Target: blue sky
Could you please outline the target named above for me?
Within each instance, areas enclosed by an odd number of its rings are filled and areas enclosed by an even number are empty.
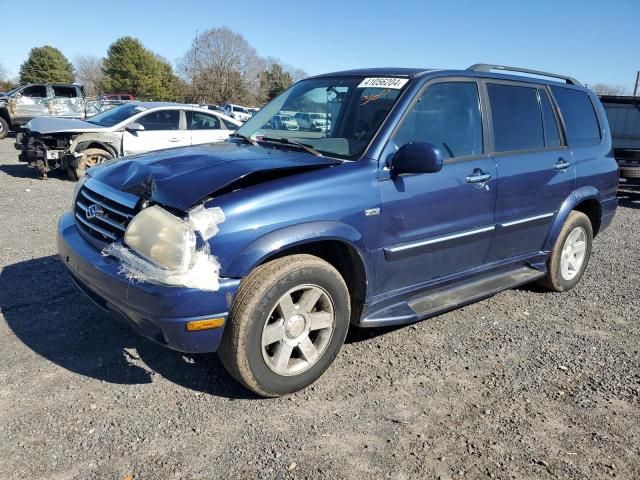
[[[368,66],[393,66],[461,68],[480,62],[520,66],[569,74],[588,84],[600,82],[632,88],[636,71],[640,69],[640,0],[523,1],[373,1],[324,0],[316,2],[292,1],[150,1],[146,0],[97,2],[68,0],[59,2],[57,8],[51,8],[51,1],[30,0],[26,9],[14,1],[0,0],[3,16],[0,61],[14,77],[31,47],[49,44],[59,48],[71,60],[82,53],[104,56],[110,43],[120,36],[135,35],[150,49],[173,61],[186,52],[197,30],[226,26],[240,33],[264,56],[274,56],[311,74]]]

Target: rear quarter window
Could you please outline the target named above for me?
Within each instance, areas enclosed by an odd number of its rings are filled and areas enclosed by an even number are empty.
[[[565,124],[567,139],[570,147],[584,147],[598,145],[601,141],[601,135],[598,121],[592,101],[587,93],[583,91],[560,87],[551,87],[553,95],[557,102]]]
[[[75,87],[63,86],[55,85],[51,88],[53,88],[54,96],[58,98],[77,98],[78,96],[77,92]]]

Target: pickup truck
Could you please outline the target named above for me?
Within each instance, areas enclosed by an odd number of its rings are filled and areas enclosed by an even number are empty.
[[[42,116],[52,116],[66,118],[82,119],[86,117],[86,104],[83,86],[74,84],[42,83],[40,84],[29,84],[18,87],[0,96],[0,139],[5,138],[11,130],[16,130],[34,118]]]
[[[620,184],[640,184],[640,97],[601,95],[600,99],[607,115],[611,132],[614,154],[620,168]]]

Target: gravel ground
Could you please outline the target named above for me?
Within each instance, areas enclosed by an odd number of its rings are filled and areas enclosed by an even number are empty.
[[[640,297],[636,294],[640,280],[640,194],[624,196],[612,227],[596,239],[593,258],[579,287],[565,294],[547,293],[531,287],[501,293],[492,298],[412,326],[396,329],[353,331],[333,367],[312,388],[287,398],[264,400],[252,397],[226,374],[215,355],[186,356],[154,345],[106,317],[74,289],[55,254],[56,219],[70,204],[73,184],[60,176],[44,181],[35,179],[33,171],[19,164],[10,138],[0,142],[0,479],[36,479],[364,478],[640,478]]]

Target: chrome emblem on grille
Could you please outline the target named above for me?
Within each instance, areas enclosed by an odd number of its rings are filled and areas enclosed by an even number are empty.
[[[91,219],[96,217],[100,217],[104,215],[104,211],[100,205],[96,204],[91,204],[87,209],[85,213],[87,219]]]

